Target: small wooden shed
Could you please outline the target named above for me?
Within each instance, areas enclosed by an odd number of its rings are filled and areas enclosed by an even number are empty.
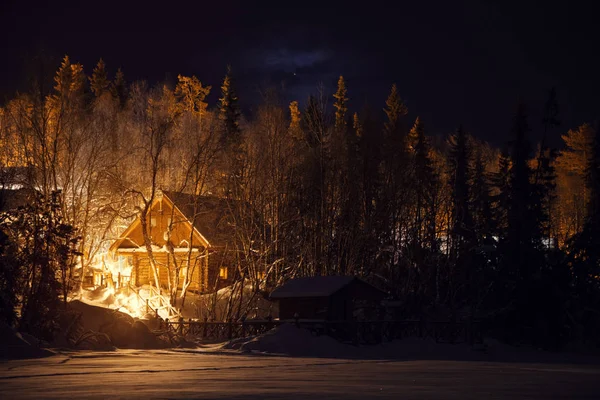
[[[361,318],[366,319],[375,318],[382,301],[386,296],[385,292],[356,277],[350,276],[319,276],[293,279],[273,291],[269,297],[279,302],[279,315],[282,320],[298,318],[303,319],[338,321],[347,321]]]

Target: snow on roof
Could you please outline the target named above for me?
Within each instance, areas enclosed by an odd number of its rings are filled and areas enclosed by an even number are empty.
[[[234,236],[235,230],[232,215],[234,211],[227,199],[214,196],[199,196],[183,193],[163,191],[163,195],[169,198],[173,203],[194,226],[208,241],[213,246],[224,246],[231,242]]]
[[[196,195],[178,192],[162,191],[163,195],[169,199],[195,227],[201,235],[207,239],[211,246],[223,247],[232,244],[237,239],[236,234],[236,224],[241,224],[246,230],[250,226],[260,223],[262,217],[250,208],[249,204],[236,200],[207,195]]]
[[[350,276],[319,276],[315,277],[309,277],[292,279],[272,292],[270,298],[276,298],[303,297],[326,297],[331,295],[344,287],[357,278]]]

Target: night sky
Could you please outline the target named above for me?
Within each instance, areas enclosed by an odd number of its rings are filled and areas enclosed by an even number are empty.
[[[421,116],[430,134],[447,134],[461,122],[472,134],[500,145],[506,140],[518,99],[522,98],[528,106],[534,137],[539,137],[540,111],[551,87],[557,88],[563,131],[600,116],[599,7],[591,2],[525,2],[509,0],[499,1],[414,1],[390,6],[370,1],[337,3],[280,2],[267,6],[253,1],[175,2],[82,2],[62,5],[8,0],[0,5],[1,51],[0,95],[3,101],[19,90],[26,90],[33,58],[42,52],[57,65],[64,54],[83,64],[88,74],[101,56],[112,71],[121,66],[128,81],[143,79],[156,83],[161,81],[174,82],[177,74],[196,75],[202,82],[214,86],[209,104],[214,105],[227,64],[231,64],[236,77],[244,112],[250,114],[261,98],[261,89],[271,85],[285,86],[286,100],[297,99],[303,102],[320,81],[332,92],[340,73],[347,79],[351,109],[360,110],[367,103],[375,112],[380,112],[392,82],[396,82],[412,117]],[[559,143],[557,131],[553,143]]]

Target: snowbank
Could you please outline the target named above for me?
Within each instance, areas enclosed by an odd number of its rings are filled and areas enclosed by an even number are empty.
[[[51,351],[43,348],[38,347],[35,343],[31,343],[24,338],[21,334],[15,331],[4,323],[0,323],[0,359],[14,359],[37,358],[50,356],[56,354]]]
[[[489,338],[485,343],[472,346],[465,343],[456,344],[438,343],[432,339],[406,338],[376,345],[355,346],[343,344],[328,336],[316,336],[308,330],[299,328],[292,324],[284,324],[264,334],[253,337],[235,339],[224,344],[213,350],[233,350],[243,353],[276,354],[304,357],[359,359],[414,360],[448,360],[502,362],[552,362],[598,364],[600,358],[569,353],[554,353],[523,347],[517,347],[504,344]]]
[[[242,338],[233,340],[225,344],[222,348],[238,350],[242,352],[248,352],[278,354],[283,354],[293,356],[322,357],[341,357],[351,355],[357,351],[355,347],[343,344],[328,336],[317,336],[305,329],[299,328],[292,324],[284,324],[264,334],[249,338]]]
[[[69,302],[69,308],[77,315],[81,315],[78,322],[78,330],[81,336],[91,332],[100,334],[94,336],[95,339],[107,336],[111,344],[119,348],[153,349],[169,347],[169,344],[159,338],[149,330],[149,329],[143,322],[134,320],[134,318],[127,314],[116,310],[94,306],[77,300]],[[82,342],[80,347],[86,348],[90,341],[88,343]],[[103,348],[107,343],[98,343]],[[90,344],[93,346],[97,343],[93,342]]]
[[[317,336],[310,331],[291,324],[284,324],[264,334],[248,338],[235,339],[223,345],[221,349],[230,349],[245,352],[273,354],[282,354],[292,356],[332,358],[401,359],[476,359],[480,357],[480,352],[475,351],[471,346],[464,344],[458,344],[454,345],[437,343],[430,339],[408,338],[378,345],[355,346],[341,343],[329,336],[325,335]]]

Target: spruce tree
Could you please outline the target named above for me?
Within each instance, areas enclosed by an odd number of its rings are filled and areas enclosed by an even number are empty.
[[[338,85],[337,90],[333,97],[337,100],[334,102],[335,114],[335,129],[339,132],[344,131],[346,126],[346,114],[348,110],[347,105],[348,100],[347,95],[347,91],[345,83],[343,76],[339,76]]]
[[[492,175],[492,185],[494,188],[495,193],[492,197],[494,217],[496,224],[495,236],[501,240],[505,239],[507,235],[508,223],[508,212],[510,205],[510,175],[511,161],[508,149],[506,146],[501,152],[498,162],[498,171]]]
[[[303,139],[303,136],[300,124],[301,120],[301,115],[297,101],[292,101],[289,106],[290,114],[290,122],[288,130],[290,134],[294,139],[299,140]]]
[[[238,99],[230,65],[229,65],[221,87],[221,97],[219,100],[219,119],[222,121],[223,125],[221,136],[221,143],[227,147],[231,146],[238,147],[241,143],[241,133],[239,125],[240,113],[238,102]]]
[[[107,76],[106,67],[102,57],[98,62],[92,73],[92,76],[89,78],[90,82],[90,86],[93,93],[96,98],[100,97],[108,90],[110,83]]]
[[[591,155],[589,156],[585,172],[586,183],[586,187],[589,194],[587,204],[587,215],[584,226],[581,232],[575,235],[570,242],[570,255],[577,291],[582,292],[596,292],[597,299],[600,299],[600,282],[597,278],[600,274],[600,125],[594,132],[591,147]]]
[[[547,334],[546,329],[549,319],[540,310],[551,310],[557,307],[548,305],[549,292],[541,274],[546,269],[547,261],[543,251],[540,219],[536,213],[536,189],[533,179],[533,170],[529,167],[531,148],[527,136],[529,129],[524,106],[520,104],[514,119],[512,132],[514,138],[511,144],[511,162],[509,186],[508,213],[506,236],[500,248],[501,268],[501,277],[497,289],[497,294],[501,300],[499,306],[506,310],[504,326],[512,337],[538,344],[540,337]]]
[[[537,267],[528,257],[537,245],[537,241],[540,237],[540,233],[537,219],[532,213],[534,199],[533,195],[534,188],[531,182],[532,171],[529,165],[529,159],[531,152],[531,147],[527,135],[529,129],[524,105],[520,103],[513,124],[513,134],[514,138],[511,144],[511,155],[509,207],[508,212],[507,241],[512,261],[510,268],[515,268],[514,272],[518,279],[529,280]]]
[[[124,74],[120,67],[115,74],[115,78],[110,87],[110,91],[113,98],[117,100],[121,108],[124,107],[127,100],[127,88],[125,79]]]
[[[471,188],[471,212],[473,223],[474,236],[478,244],[482,245],[491,243],[492,237],[495,231],[494,224],[494,218],[491,205],[492,199],[490,183],[485,169],[485,165],[481,149],[475,150],[474,159],[473,174]]]
[[[470,212],[470,188],[471,172],[470,168],[471,150],[467,135],[461,125],[449,139],[449,181],[452,192],[452,216],[451,229],[455,248],[460,253],[465,245],[471,242],[473,238],[473,233],[472,220]]]
[[[556,90],[552,88],[549,94],[548,99],[544,107],[544,114],[542,119],[543,131],[542,140],[540,144],[534,181],[535,187],[534,195],[536,198],[533,202],[535,206],[534,211],[539,224],[542,228],[542,233],[547,244],[550,244],[550,240],[554,239],[556,245],[556,237],[551,237],[556,233],[552,228],[552,211],[556,198],[556,177],[555,164],[558,154],[555,149],[551,149],[548,145],[548,136],[551,130],[559,126],[558,114],[559,110],[556,98]]]
[[[384,109],[387,119],[384,125],[385,133],[386,140],[398,140],[402,130],[401,122],[401,118],[407,114],[408,110],[398,93],[396,84],[393,84],[389,95],[386,101],[386,106]]]
[[[429,154],[430,150],[429,146],[429,142],[425,134],[424,126],[418,116],[414,125],[409,134],[409,144],[412,151],[413,177],[413,182],[415,193],[416,204],[415,209],[415,235],[412,240],[416,240],[420,247],[427,243],[431,247],[435,247],[435,215],[433,193],[433,189],[437,183],[438,177],[433,167],[433,164]]]

